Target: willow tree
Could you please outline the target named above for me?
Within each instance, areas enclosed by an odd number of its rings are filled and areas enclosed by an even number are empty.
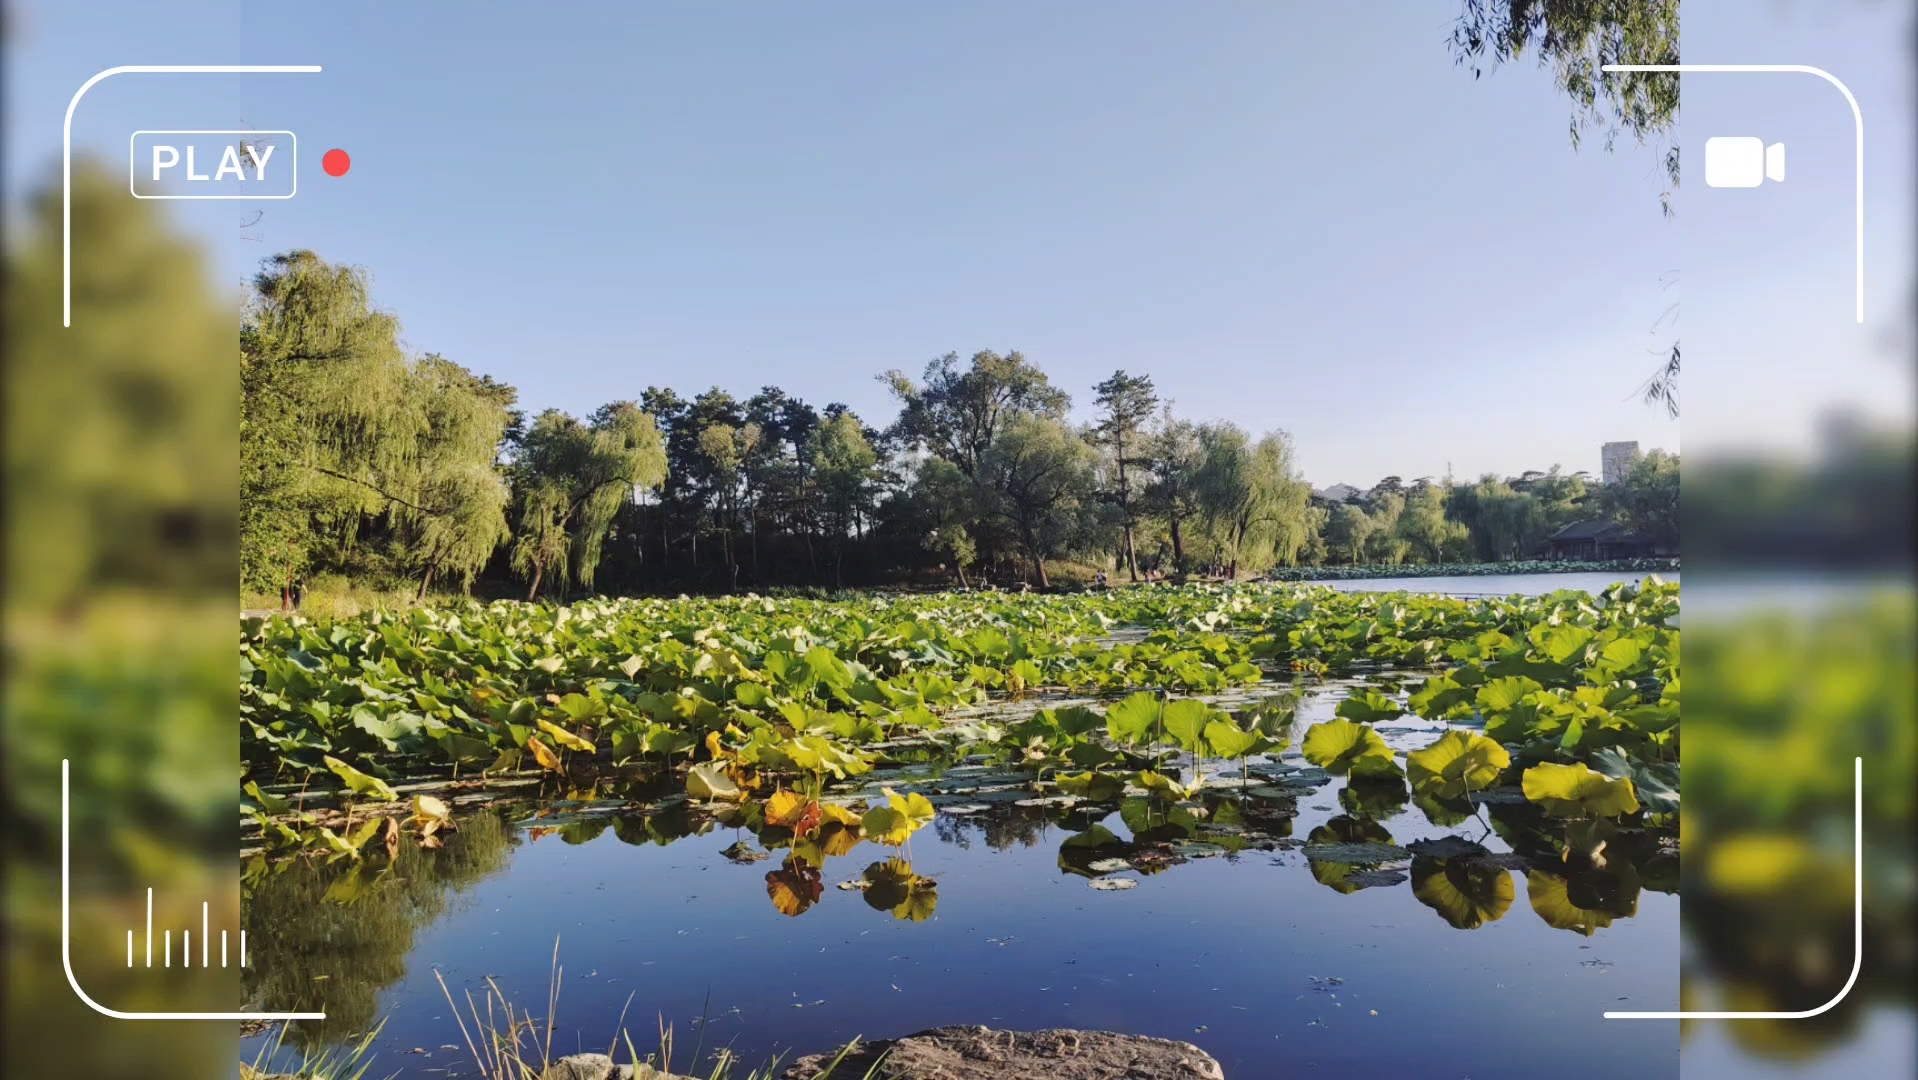
[[[1666,141],[1679,114],[1680,78],[1677,72],[1603,72],[1605,65],[1677,65],[1680,61],[1680,0],[1465,0],[1450,43],[1456,62],[1469,66],[1477,77],[1497,65],[1529,57],[1553,70],[1556,85],[1574,104],[1569,130],[1575,147],[1586,134],[1596,131],[1609,151],[1622,133],[1640,144],[1657,142],[1670,187],[1660,196],[1666,207],[1680,177],[1680,150]]]
[[[534,600],[549,577],[564,586],[573,582],[591,588],[606,539],[620,507],[632,500],[637,490],[658,486],[666,476],[665,448],[653,418],[632,402],[616,402],[599,409],[589,423],[552,408],[537,416],[523,438],[512,466],[517,532],[511,552],[513,569],[529,578],[528,600]]]
[[[1574,103],[1569,129],[1574,147],[1595,130],[1609,152],[1623,133],[1640,145],[1653,144],[1666,174],[1667,186],[1660,194],[1660,203],[1668,218],[1680,179],[1680,151],[1670,138],[1680,109],[1680,75],[1674,71],[1605,73],[1607,64],[1675,66],[1680,63],[1680,0],[1465,0],[1450,43],[1454,58],[1478,76],[1499,65],[1529,57],[1552,69],[1557,87]],[[1646,403],[1664,408],[1674,420],[1679,414],[1680,344],[1674,341],[1665,359],[1640,388]]]
[[[1466,525],[1448,517],[1446,491],[1437,484],[1422,480],[1407,491],[1400,511],[1394,522],[1394,532],[1407,546],[1407,550],[1421,561],[1429,563],[1441,563],[1463,557],[1470,542],[1470,531]]]
[[[510,493],[496,462],[497,451],[509,422],[511,390],[502,396],[498,387],[437,355],[429,354],[412,367],[409,397],[425,421],[418,436],[420,466],[406,478],[412,485],[411,497],[393,504],[393,512],[421,569],[419,596],[425,596],[436,571],[459,578],[464,588],[509,535],[505,513]]]
[[[364,272],[327,263],[308,250],[274,256],[255,278],[241,333],[242,572],[254,585],[284,584],[315,561],[347,562],[369,522],[386,528],[399,569],[419,577],[422,595],[437,572],[468,581],[506,537],[507,490],[495,467],[497,449],[509,422],[508,404],[496,387],[437,355],[411,361],[399,347],[397,318],[372,307]]]
[[[1201,513],[1198,480],[1204,461],[1204,448],[1200,441],[1197,424],[1174,416],[1167,405],[1157,429],[1148,440],[1147,449],[1152,478],[1146,487],[1144,505],[1147,512],[1165,521],[1173,551],[1175,569],[1182,573],[1185,569],[1185,526]]]
[[[1261,555],[1286,563],[1293,562],[1316,526],[1310,507],[1310,487],[1296,476],[1290,437],[1282,432],[1269,433],[1254,444],[1243,430],[1230,423],[1202,425],[1197,434],[1203,458],[1194,481],[1202,518],[1227,563],[1227,574],[1236,578],[1240,563]]]

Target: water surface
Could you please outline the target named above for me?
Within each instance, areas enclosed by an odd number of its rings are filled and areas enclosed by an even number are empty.
[[[1567,589],[1597,593],[1610,586],[1621,582],[1635,584],[1653,575],[1666,582],[1679,582],[1681,571],[1672,570],[1650,574],[1642,572],[1583,572],[1366,578],[1311,582],[1344,591],[1402,591],[1441,594],[1464,597],[1524,595],[1536,596]]]
[[[820,898],[795,917],[777,909],[767,881],[783,854],[742,866],[721,853],[751,833],[721,826],[700,834],[687,808],[579,807],[540,819],[476,817],[437,854],[406,850],[393,872],[372,883],[341,882],[340,870],[298,866],[257,882],[247,913],[258,959],[248,984],[255,1008],[321,1004],[333,1014],[319,1040],[344,1038],[384,1018],[373,1076],[476,1076],[438,982],[479,998],[491,977],[510,997],[544,1015],[556,939],[564,975],[557,1022],[563,1049],[607,1049],[622,1016],[644,1053],[662,1021],[676,1028],[682,1063],[696,1041],[732,1048],[749,1063],[947,1024],[1112,1029],[1193,1041],[1218,1057],[1229,1076],[1658,1077],[1677,1073],[1677,1026],[1604,1022],[1604,1009],[1676,1007],[1678,902],[1675,860],[1650,841],[1619,837],[1606,869],[1560,874],[1551,825],[1527,806],[1499,803],[1462,822],[1395,798],[1361,798],[1339,778],[1272,799],[1272,778],[1311,779],[1292,750],[1238,780],[1268,793],[1208,791],[1204,830],[1105,808],[1021,806],[990,788],[996,769],[976,765],[921,784],[944,808],[902,851],[865,843],[824,863]],[[1481,841],[1492,852],[1524,851],[1534,867],[1459,873],[1478,905],[1444,888],[1445,864],[1423,858],[1370,867],[1308,861],[1300,844],[1313,838],[1404,844],[1449,833]],[[895,916],[890,899],[834,886],[897,854],[938,887],[922,922]],[[1156,874],[1113,866],[1065,842],[1097,825],[1141,858],[1132,820],[1177,856]],[[1406,716],[1379,729],[1399,749],[1424,746],[1440,728]],[[1297,728],[1329,717],[1342,686],[1313,691],[1299,709]],[[1093,875],[1138,882],[1124,892],[1093,889]]]

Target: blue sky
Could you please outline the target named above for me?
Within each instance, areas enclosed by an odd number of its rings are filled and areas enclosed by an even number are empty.
[[[370,3],[149,5],[22,0],[9,58],[7,176],[13,191],[55,159],[66,98],[94,70],[127,62],[322,63],[320,76],[122,77],[93,91],[76,121],[76,141],[117,162],[133,127],[289,127],[301,136],[301,195],[290,203],[172,205],[216,250],[223,277],[237,284],[264,254],[301,246],[371,271],[378,301],[402,316],[407,342],[519,385],[525,404],[581,412],[660,383],[690,394],[717,384],[742,395],[771,382],[819,404],[842,399],[876,423],[894,411],[874,375],[953,351],[1022,349],[1089,410],[1091,384],[1117,368],[1147,372],[1186,415],[1293,433],[1304,474],[1318,484],[1564,465],[1596,472],[1601,441],[1677,447],[1678,428],[1633,395],[1674,330],[1663,322],[1687,259],[1688,203],[1721,193],[1687,185],[1676,221],[1659,214],[1661,178],[1650,150],[1570,147],[1567,106],[1545,72],[1521,66],[1475,81],[1446,50],[1457,0],[1411,0],[1383,5],[1140,4],[1030,9],[1029,5],[758,4],[512,5],[461,8]],[[1903,10],[1887,3],[1712,29],[1687,6],[1687,38],[1745,49],[1811,46],[1833,68],[1868,71],[1860,97],[1903,93]],[[1805,183],[1803,219],[1788,242],[1828,250],[1828,207]],[[1880,248],[1885,278],[1904,278],[1907,229]],[[318,157],[335,145],[354,155],[348,177],[326,178]],[[1813,290],[1790,266],[1764,286],[1790,298]],[[1773,104],[1812,123],[1830,102],[1787,97]]]

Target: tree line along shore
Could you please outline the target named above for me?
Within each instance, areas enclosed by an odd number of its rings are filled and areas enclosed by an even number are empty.
[[[898,369],[880,374],[899,408],[892,418],[863,418],[841,402],[817,406],[773,385],[742,397],[716,386],[694,396],[653,384],[579,417],[557,409],[527,410],[516,388],[434,353],[411,355],[400,345],[400,319],[375,305],[365,272],[299,250],[268,258],[250,285],[242,326],[241,531],[243,593],[268,599],[320,584],[424,596],[438,590],[553,599],[586,594],[986,582],[1044,588],[1104,572],[1115,582],[1191,573],[1232,578],[1279,569],[1282,576],[1310,577],[1309,568],[1507,563],[1546,556],[1551,533],[1574,520],[1606,519],[1657,540],[1676,541],[1678,458],[1656,450],[1638,459],[1624,480],[1602,486],[1560,467],[1470,480],[1389,477],[1341,500],[1322,497],[1299,475],[1291,436],[1179,416],[1147,375],[1118,371],[1091,387],[1092,419],[1074,423],[1071,393],[1020,352],[941,355],[914,376]]]

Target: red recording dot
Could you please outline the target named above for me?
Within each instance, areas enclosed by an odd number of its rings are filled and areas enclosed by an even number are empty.
[[[322,159],[322,167],[328,175],[338,177],[347,173],[351,165],[351,158],[345,150],[335,148],[326,152]]]

